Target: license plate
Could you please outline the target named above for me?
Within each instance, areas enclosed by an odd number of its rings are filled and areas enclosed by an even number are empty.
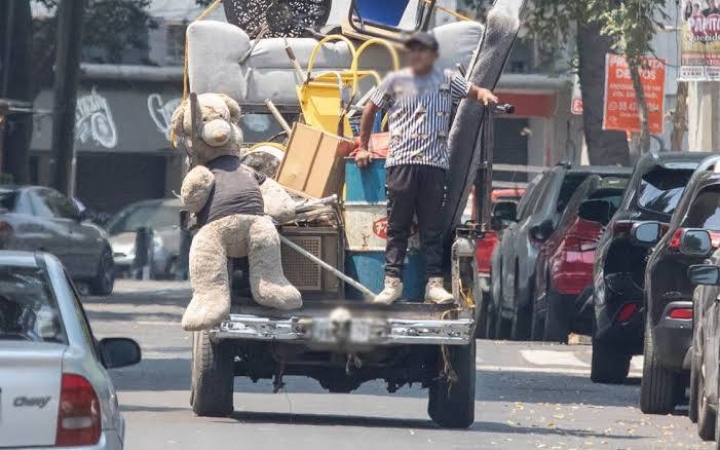
[[[351,324],[350,341],[356,343],[365,343],[369,341],[370,335],[370,327],[368,322],[364,321],[356,321]]]
[[[330,322],[322,320],[318,321],[316,320],[313,324],[312,335],[313,341],[324,342],[332,342],[336,340],[332,333],[330,326]]]

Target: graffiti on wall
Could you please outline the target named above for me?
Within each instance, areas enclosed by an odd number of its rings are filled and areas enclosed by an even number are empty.
[[[169,142],[170,138],[171,121],[172,115],[175,110],[180,104],[182,100],[181,98],[174,98],[165,102],[160,94],[154,93],[149,95],[147,101],[148,111],[151,118],[160,132],[164,134]]]
[[[118,135],[116,125],[107,99],[98,93],[94,86],[89,94],[77,97],[76,116],[76,139],[82,143],[86,143],[90,140],[103,147],[110,149],[116,148],[118,141]]]

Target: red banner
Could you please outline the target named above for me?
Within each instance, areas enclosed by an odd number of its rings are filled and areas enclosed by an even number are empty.
[[[627,61],[623,56],[607,54],[606,59],[606,73],[603,129],[636,132],[640,132],[639,110]],[[664,115],[665,60],[653,58],[644,58],[644,68],[640,70],[641,81],[648,110],[649,129],[651,134],[662,134]]]

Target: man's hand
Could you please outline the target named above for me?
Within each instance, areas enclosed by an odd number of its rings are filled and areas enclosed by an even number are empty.
[[[482,103],[486,106],[490,104],[498,104],[498,99],[490,90],[476,86],[472,86],[470,91],[468,97],[473,98]]]
[[[357,165],[360,169],[364,169],[368,167],[372,160],[372,155],[369,151],[364,148],[360,148],[356,154],[355,159]]]

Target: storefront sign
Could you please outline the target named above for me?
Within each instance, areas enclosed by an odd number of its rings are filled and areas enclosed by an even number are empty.
[[[680,31],[681,66],[679,73],[679,79],[691,81],[720,81],[720,0],[682,0],[680,15],[682,20]]]
[[[626,60],[623,56],[607,54],[606,59],[606,75],[603,130],[618,130],[630,132],[637,132],[641,130],[638,106],[628,65]],[[649,130],[651,134],[662,134],[664,118],[664,107],[665,61],[654,58],[645,58],[644,63],[645,68],[640,70],[641,81],[648,110]]]

